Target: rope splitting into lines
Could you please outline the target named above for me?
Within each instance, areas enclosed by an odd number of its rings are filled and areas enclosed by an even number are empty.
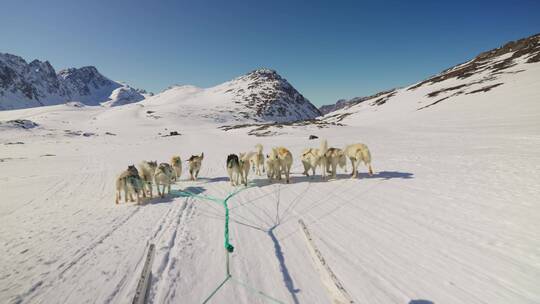
[[[187,197],[214,202],[223,206],[225,211],[224,238],[224,247],[226,251],[226,274],[225,278],[210,294],[202,303],[205,304],[230,280],[235,283],[243,287],[251,293],[267,300],[270,302],[278,304],[284,304],[284,303],[249,285],[234,278],[230,272],[229,261],[229,256],[234,250],[234,246],[230,244],[229,235],[229,213],[228,200],[230,199],[240,192],[251,187],[251,186],[241,188],[229,193],[224,199],[222,199],[206,195],[195,193],[184,190],[178,190],[179,195],[182,197]]]

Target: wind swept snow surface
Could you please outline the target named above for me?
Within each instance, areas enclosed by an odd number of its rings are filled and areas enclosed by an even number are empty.
[[[293,129],[283,136],[260,138],[245,135],[242,131],[225,132],[197,120],[155,119],[147,116],[145,107],[130,105],[115,108],[59,106],[2,112],[0,121],[27,119],[39,125],[31,129],[11,128],[1,131],[0,187],[2,198],[0,206],[0,303],[123,303],[131,301],[143,266],[149,242],[156,245],[148,303],[201,303],[221,281],[225,272],[225,252],[223,246],[224,207],[211,202],[174,195],[165,199],[154,199],[143,205],[114,204],[114,179],[121,170],[142,160],[166,161],[176,153],[184,159],[193,154],[205,152],[200,181],[192,182],[185,176],[172,188],[223,198],[233,190],[226,177],[225,155],[250,150],[259,141],[266,147],[281,145],[290,148],[295,158],[291,184],[271,183],[257,176],[251,186],[229,200],[231,243],[236,247],[229,261],[233,277],[285,303],[329,303],[329,299],[297,222],[300,218],[308,225],[317,247],[356,303],[405,303],[418,298],[438,303],[540,303],[538,284],[540,280],[540,190],[537,183],[540,178],[540,111],[530,106],[514,108],[522,115],[504,122],[499,119],[507,101],[488,91],[490,98],[476,100],[487,109],[474,120],[455,103],[451,117],[424,114],[411,121],[403,119],[391,124],[387,123],[317,129]],[[304,178],[298,155],[306,147],[319,145],[307,139],[310,133],[329,140],[330,146],[342,147],[351,142],[365,142],[371,149],[376,174],[370,178],[361,164],[361,178],[352,181],[343,171],[337,180],[322,182],[319,177]],[[264,299],[231,281],[213,296],[212,303],[265,303]],[[182,136],[161,137],[164,127],[181,131]],[[94,136],[73,135],[65,130],[85,132]],[[538,98],[538,91],[529,91],[528,96]],[[24,144],[3,145],[17,140]]]
[[[156,244],[147,303],[202,303],[225,278],[224,211],[222,204],[181,195],[181,190],[222,199],[237,189],[230,185],[224,163],[228,154],[254,150],[255,143],[262,143],[266,154],[271,146],[286,146],[294,155],[291,183],[269,183],[267,179],[250,174],[250,186],[230,198],[230,242],[235,248],[229,259],[232,278],[211,299],[209,303],[268,303],[255,289],[284,303],[330,303],[330,299],[298,222],[304,221],[319,252],[355,303],[405,304],[410,303],[527,304],[540,303],[540,153],[540,64],[526,63],[513,67],[525,71],[500,75],[501,86],[471,94],[463,94],[418,111],[428,103],[427,93],[463,84],[454,78],[409,90],[400,90],[326,115],[325,120],[340,119],[346,126],[329,125],[323,129],[311,124],[282,127],[279,136],[258,137],[246,135],[247,129],[220,130],[221,124],[232,124],[240,118],[216,110],[223,100],[212,99],[213,90],[179,86],[141,102],[117,107],[85,106],[78,103],[0,112],[0,303],[131,303],[145,262],[148,244]],[[198,181],[187,181],[186,169],[168,198],[153,199],[141,205],[129,203],[114,204],[115,177],[127,166],[145,160],[167,161],[175,154],[183,158],[203,152],[205,156]],[[303,148],[320,146],[309,135],[328,140],[330,148],[360,142],[369,145],[375,175],[369,176],[361,163],[359,179],[350,179],[351,165],[330,182],[304,176],[299,156]],[[186,105],[181,107],[173,101],[181,94]],[[387,101],[381,106],[366,106],[380,99]],[[466,88],[466,92],[477,90],[488,83]],[[177,130],[181,136],[163,136]],[[207,98],[189,98],[201,94]]]

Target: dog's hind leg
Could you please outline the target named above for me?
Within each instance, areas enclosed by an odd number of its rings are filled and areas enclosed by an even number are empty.
[[[354,170],[354,178],[357,178],[358,176],[358,167],[360,163],[360,160],[359,159],[355,159]]]
[[[354,157],[350,157],[351,164],[352,168],[351,178],[355,178],[356,170],[355,161]]]
[[[309,171],[309,167],[307,163],[308,162],[302,161],[303,167],[304,167],[304,171],[303,174],[307,176],[309,176],[308,169]]]
[[[126,185],[124,188],[124,198],[126,204],[128,201],[128,190]]]
[[[336,178],[336,173],[337,165],[334,160],[333,162],[332,160],[331,165],[331,178],[334,179]]]
[[[369,171],[369,175],[372,176],[373,175],[373,171],[372,167],[370,163],[365,164],[368,166]]]
[[[289,183],[290,183],[290,175],[291,165],[287,165],[286,170],[286,182]]]

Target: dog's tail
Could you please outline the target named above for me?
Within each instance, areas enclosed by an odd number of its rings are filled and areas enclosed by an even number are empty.
[[[326,139],[322,139],[324,140],[321,140],[321,144],[320,149],[322,155],[323,155],[327,152],[328,148],[327,140]]]
[[[239,166],[239,160],[237,156],[233,154],[230,154],[227,158],[227,167],[229,168],[233,168],[235,166]]]
[[[255,147],[258,154],[262,154],[263,148],[264,147],[260,144],[256,144]]]

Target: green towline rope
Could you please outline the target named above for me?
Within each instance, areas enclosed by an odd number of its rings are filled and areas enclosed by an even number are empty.
[[[268,301],[279,304],[284,304],[284,303],[268,295],[261,291],[254,288],[247,284],[233,278],[229,268],[229,254],[234,251],[234,246],[230,244],[229,235],[229,215],[228,200],[240,192],[251,187],[252,185],[238,189],[230,193],[223,199],[201,194],[194,193],[189,191],[182,190],[178,190],[181,197],[190,197],[203,200],[210,201],[217,203],[223,206],[225,210],[224,239],[224,245],[226,252],[226,276],[222,282],[217,286],[203,302],[203,304],[207,303],[229,280],[242,286],[253,294],[265,299]]]
[[[230,244],[229,237],[229,210],[227,202],[231,198],[240,192],[251,187],[252,186],[241,188],[228,194],[225,199],[221,199],[206,195],[199,194],[188,191],[178,190],[181,196],[197,198],[214,202],[221,204],[225,210],[225,216],[224,239],[224,246],[228,253],[232,253],[234,250],[234,245]]]

